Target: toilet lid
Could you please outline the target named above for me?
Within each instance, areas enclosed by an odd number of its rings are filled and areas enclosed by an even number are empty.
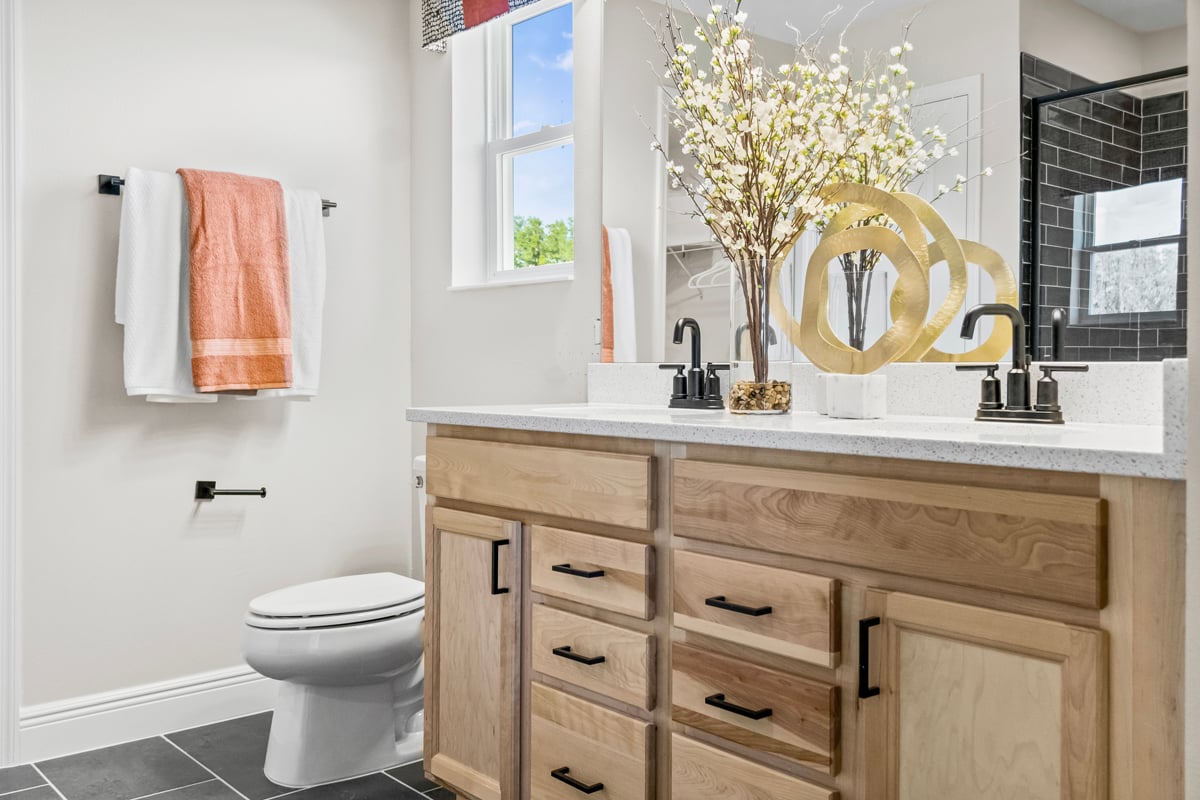
[[[266,617],[289,618],[355,614],[411,603],[424,597],[424,583],[392,573],[382,572],[328,579],[290,587],[265,594],[252,600],[249,607],[250,614]]]

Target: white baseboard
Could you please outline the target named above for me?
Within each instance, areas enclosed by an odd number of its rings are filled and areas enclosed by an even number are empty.
[[[167,733],[268,710],[273,707],[277,692],[277,682],[262,677],[245,665],[111,692],[21,708],[18,762],[31,762]]]

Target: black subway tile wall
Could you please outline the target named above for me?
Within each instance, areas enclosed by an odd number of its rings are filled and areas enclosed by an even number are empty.
[[[1076,252],[1077,196],[1186,177],[1187,149],[1187,93],[1178,90],[1158,95],[1137,90],[1096,93],[1044,106],[1040,124],[1041,154],[1036,195],[1041,203],[1041,264],[1038,297],[1041,310],[1037,321],[1031,320],[1032,199],[1035,195],[1030,147],[1033,123],[1030,98],[1095,85],[1094,81],[1028,54],[1022,54],[1023,136],[1022,196],[1023,200],[1021,294],[1024,315],[1038,326],[1040,350],[1034,357],[1047,356],[1050,344],[1049,313],[1056,307],[1085,306],[1088,288],[1086,273],[1081,279]],[[1064,356],[1069,360],[1156,360],[1186,356],[1186,242],[1181,230],[1175,312],[1080,315],[1080,323],[1068,326]]]

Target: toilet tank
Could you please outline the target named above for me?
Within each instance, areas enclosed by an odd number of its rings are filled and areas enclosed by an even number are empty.
[[[413,533],[413,545],[412,552],[413,560],[412,575],[420,579],[424,579],[425,552],[426,509],[427,496],[426,489],[426,456],[422,455],[415,458],[413,462],[413,485],[414,489],[413,504],[416,511],[415,516],[416,524]]]

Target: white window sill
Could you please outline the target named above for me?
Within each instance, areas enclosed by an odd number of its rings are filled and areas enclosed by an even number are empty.
[[[575,279],[573,274],[558,274],[556,275],[538,275],[515,279],[502,280],[487,282],[457,284],[449,286],[447,290],[452,292],[463,291],[470,291],[486,289],[498,289],[541,284],[571,282]]]

